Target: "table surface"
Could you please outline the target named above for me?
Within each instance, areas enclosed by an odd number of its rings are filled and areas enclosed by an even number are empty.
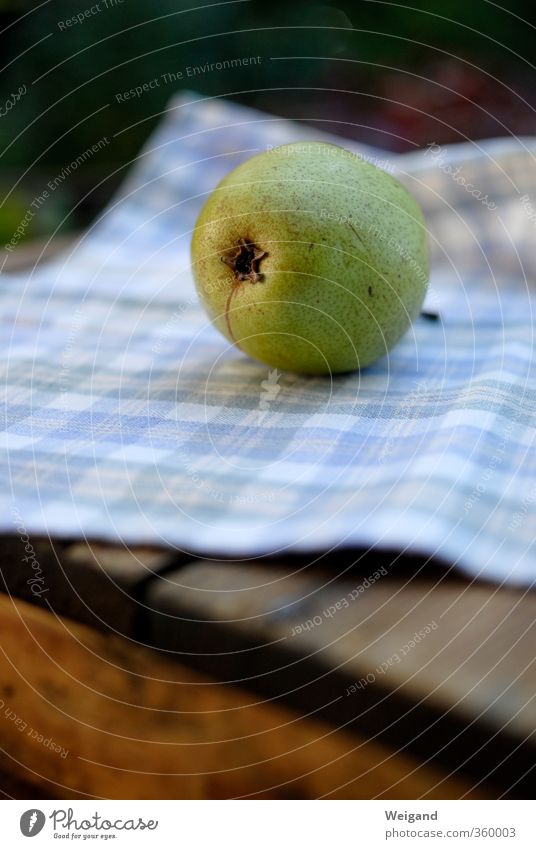
[[[113,546],[96,541],[31,539],[51,591],[41,598],[34,597],[20,567],[24,548],[18,537],[4,537],[0,545],[0,565],[5,595],[44,608],[50,616],[67,617],[99,634],[127,640],[224,685],[244,689],[299,715],[349,733],[440,769],[444,777],[461,776],[469,788],[480,788],[484,796],[522,797],[532,790],[536,768],[535,639],[536,623],[536,594],[464,579],[447,565],[394,553],[347,551],[317,556],[234,562],[206,560],[161,549]],[[46,259],[54,249],[31,246],[9,257],[13,271]]]

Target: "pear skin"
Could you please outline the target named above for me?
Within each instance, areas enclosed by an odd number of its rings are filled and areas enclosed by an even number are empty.
[[[386,354],[404,334],[421,309],[427,286],[429,270],[426,230],[422,212],[411,194],[392,176],[339,146],[319,142],[289,144],[254,156],[227,175],[208,198],[196,223],[192,240],[192,265],[197,291],[210,319],[229,341],[249,355],[273,368],[307,374],[330,374],[363,368]]]

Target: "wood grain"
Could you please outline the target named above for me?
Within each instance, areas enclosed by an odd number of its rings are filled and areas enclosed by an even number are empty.
[[[305,719],[296,711],[260,700],[241,688],[223,686],[181,664],[115,636],[105,634],[0,595],[0,643],[3,653],[0,698],[5,704],[0,712],[0,743],[5,753],[2,761],[22,780],[39,784],[46,793],[63,798],[90,796],[109,798],[315,798],[325,796],[332,798],[450,798],[486,796],[485,789],[472,790],[470,783],[459,778],[448,779],[437,767],[423,766],[408,754],[395,754],[380,743],[367,741],[359,735],[336,729],[312,716]],[[14,720],[5,716],[6,708],[46,739],[50,738],[69,752],[63,757],[16,727]]]
[[[336,724],[349,723],[365,736],[382,739],[397,748],[408,748],[422,758],[434,757],[448,769],[462,769],[476,780],[494,781],[501,792],[517,795],[529,791],[534,782],[536,709],[535,676],[536,598],[531,594],[488,586],[411,581],[404,585],[378,573],[378,580],[333,581],[328,574],[304,570],[297,574],[272,565],[196,562],[149,585],[148,602],[153,609],[151,638],[155,645],[225,681],[236,682],[302,709],[308,706]]]

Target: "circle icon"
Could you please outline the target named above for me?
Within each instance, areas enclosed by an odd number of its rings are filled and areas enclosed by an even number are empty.
[[[32,837],[38,834],[43,828],[45,824],[46,818],[44,813],[37,809],[30,809],[23,813],[20,819],[20,828],[23,835],[28,837]]]

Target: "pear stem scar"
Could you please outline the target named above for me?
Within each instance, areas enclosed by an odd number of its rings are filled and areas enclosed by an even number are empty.
[[[248,281],[255,283],[263,279],[263,275],[259,270],[259,265],[262,260],[268,253],[261,249],[251,241],[242,238],[237,246],[229,253],[219,258],[233,271],[236,282]]]

